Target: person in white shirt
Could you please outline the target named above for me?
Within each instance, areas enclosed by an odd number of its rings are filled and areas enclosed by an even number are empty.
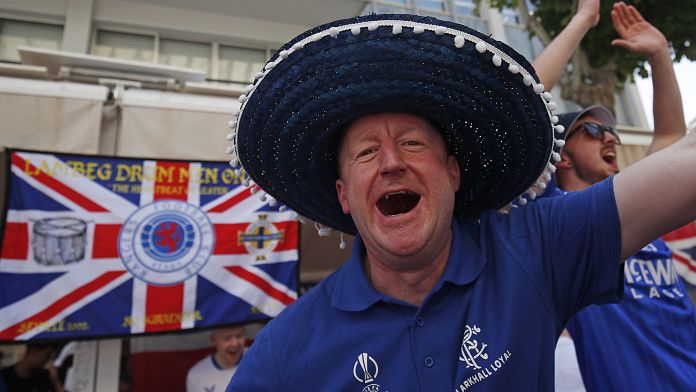
[[[212,343],[215,347],[216,351],[200,360],[188,371],[186,385],[187,392],[216,392],[225,390],[236,370],[245,350],[246,331],[244,326],[233,326],[216,329],[212,331],[210,337]]]

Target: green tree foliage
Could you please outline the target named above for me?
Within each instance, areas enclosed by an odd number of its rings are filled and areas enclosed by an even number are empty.
[[[598,102],[613,109],[613,88],[620,89],[627,80],[632,80],[635,72],[644,77],[648,76],[645,57],[610,45],[611,41],[619,37],[612,25],[610,13],[613,5],[613,1],[601,1],[599,24],[588,32],[581,44],[581,48],[572,59],[567,73],[560,82],[563,98],[572,100],[583,106]],[[672,47],[674,60],[678,61],[685,57],[696,61],[696,2],[692,0],[633,0],[626,3],[636,7],[646,20],[663,32]],[[537,35],[545,45],[558,34],[574,15],[578,1],[567,0],[488,0],[492,7],[500,8],[505,7],[518,9],[522,19],[527,25],[530,34]]]

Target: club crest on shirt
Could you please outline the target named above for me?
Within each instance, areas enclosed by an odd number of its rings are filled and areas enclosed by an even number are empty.
[[[465,363],[468,370],[476,373],[470,375],[460,383],[458,390],[462,392],[474,385],[484,380],[498,371],[507,363],[511,356],[509,349],[497,357],[490,357],[488,351],[488,344],[483,341],[479,335],[483,332],[480,327],[476,326],[465,325],[460,351],[459,360]]]
[[[376,392],[381,391],[380,385],[374,382],[379,374],[379,367],[377,361],[367,353],[362,353],[358,355],[357,359],[354,363],[353,370],[353,375],[356,380],[362,384],[367,384],[362,390],[362,392]]]

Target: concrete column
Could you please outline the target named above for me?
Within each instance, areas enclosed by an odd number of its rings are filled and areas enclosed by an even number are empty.
[[[92,16],[94,5],[94,0],[67,0],[66,17],[63,34],[62,50],[86,54],[89,53],[90,45],[90,38],[92,26]]]
[[[481,15],[487,20],[488,24],[488,28],[493,38],[505,43],[508,43],[502,16],[498,9],[490,6],[488,1],[484,0],[480,2],[480,7]]]
[[[631,82],[627,82],[624,87],[623,91],[618,94],[620,98],[620,102],[628,124],[644,129],[652,129],[647,118],[646,113],[643,107],[641,98],[635,83]]]

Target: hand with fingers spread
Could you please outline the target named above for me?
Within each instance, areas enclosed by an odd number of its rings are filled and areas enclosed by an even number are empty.
[[[666,39],[662,32],[645,20],[635,7],[628,5],[623,2],[614,3],[611,13],[612,20],[617,33],[623,38],[613,40],[611,45],[621,47],[633,52],[640,53],[649,58],[655,55],[660,54],[668,48],[668,44]]]

